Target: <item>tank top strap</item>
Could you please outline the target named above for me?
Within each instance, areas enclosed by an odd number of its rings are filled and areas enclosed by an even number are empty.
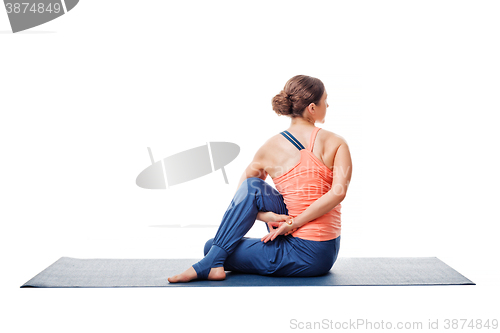
[[[299,150],[305,149],[305,147],[289,132],[285,130],[286,131],[281,132],[280,134],[281,134],[289,141]]]
[[[318,132],[321,128],[322,127],[317,127],[312,131],[311,136],[309,141],[309,145],[307,149],[308,151],[312,152],[314,147],[315,139]]]

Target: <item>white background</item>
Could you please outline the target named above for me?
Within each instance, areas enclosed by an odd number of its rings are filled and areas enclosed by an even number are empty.
[[[12,34],[6,12],[0,9],[0,80],[1,208],[1,331],[10,332],[164,332],[188,330],[290,331],[290,319],[304,321],[365,319],[375,321],[423,321],[426,328],[429,319],[499,319],[499,280],[497,234],[499,189],[498,124],[500,81],[499,2],[493,1],[178,1],[82,1],[66,15],[33,29]],[[271,110],[271,98],[281,90],[287,80],[298,73],[319,77],[327,87],[329,107],[325,123],[317,125],[344,137],[350,146],[353,162],[352,182],[342,208],[343,231],[340,257],[437,257],[473,281],[477,286],[377,287],[58,289],[22,289],[18,287],[63,256],[81,258],[201,258],[205,240],[214,236],[216,228],[170,228],[157,226],[200,224],[217,226],[234,193],[241,174],[265,140],[290,126],[288,118],[278,116]],[[210,141],[230,141],[240,145],[241,153],[226,169],[230,185],[225,184],[221,171],[166,190],[145,190],[135,185],[135,178],[151,162],[146,148],[150,146],[156,160]],[[266,230],[260,224],[249,232],[258,237]]]

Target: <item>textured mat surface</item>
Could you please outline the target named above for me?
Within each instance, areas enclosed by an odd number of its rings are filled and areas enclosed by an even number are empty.
[[[220,287],[235,286],[383,286],[426,285],[469,285],[474,283],[435,257],[353,258],[339,258],[330,272],[324,276],[314,277],[272,277],[228,272],[225,281],[194,281],[187,283],[169,284],[167,277],[180,273],[200,259],[79,259],[63,257],[57,261],[20,287],[44,287],[48,288],[67,287],[92,287],[96,288],[109,287],[183,287],[216,286]]]

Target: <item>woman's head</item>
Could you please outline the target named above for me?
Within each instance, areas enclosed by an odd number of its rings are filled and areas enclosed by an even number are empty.
[[[285,85],[284,89],[272,99],[272,106],[274,111],[279,115],[286,115],[293,118],[298,117],[303,117],[305,109],[309,107],[320,106],[322,102],[326,104],[325,93],[325,87],[321,80],[316,78],[304,75],[297,75],[290,79]]]

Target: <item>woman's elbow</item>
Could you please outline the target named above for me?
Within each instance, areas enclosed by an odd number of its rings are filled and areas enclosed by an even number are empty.
[[[335,206],[341,203],[344,199],[346,195],[345,193],[341,194],[336,195],[336,200],[334,200]]]
[[[336,193],[332,191],[331,190],[328,194],[330,195],[330,198],[329,202],[333,210],[333,208],[334,208],[343,201],[346,195],[345,192],[341,193]]]
[[[334,184],[330,190],[330,193],[337,198],[340,198],[340,201],[344,200],[345,197],[347,193],[347,186],[340,184]]]

